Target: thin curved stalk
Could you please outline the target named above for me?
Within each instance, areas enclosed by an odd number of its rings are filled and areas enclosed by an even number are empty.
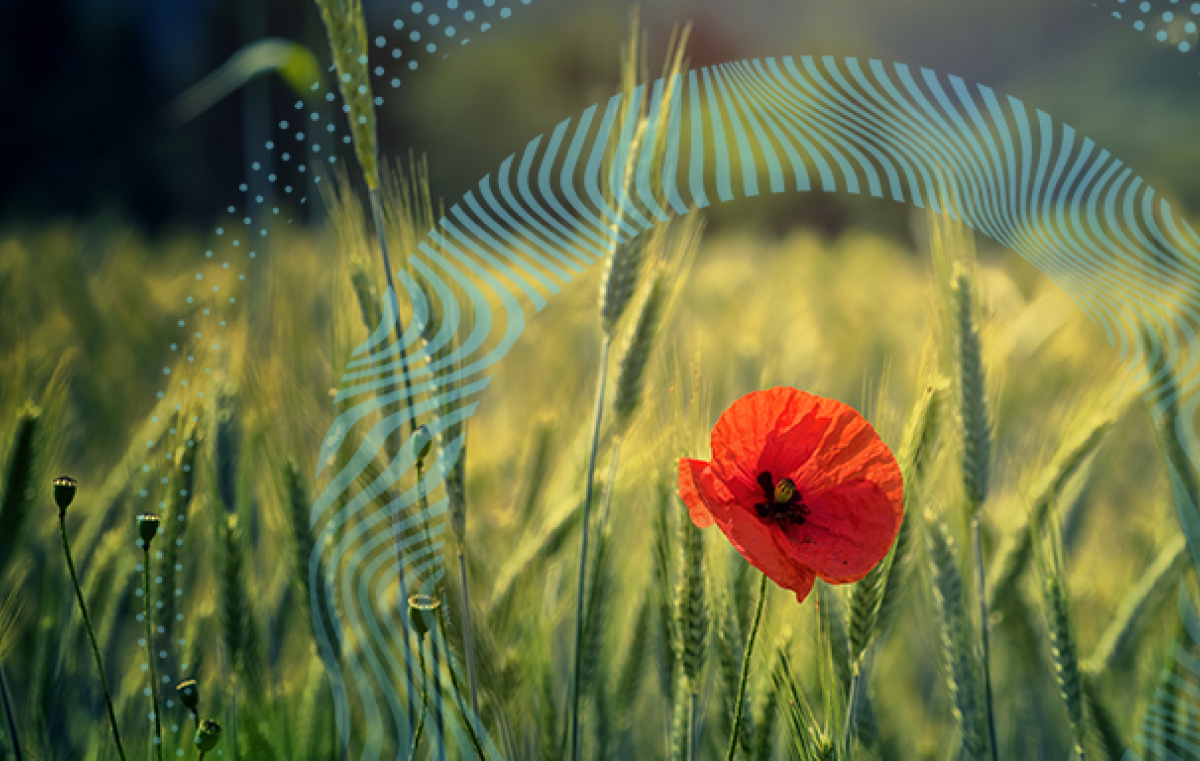
[[[143,548],[144,552],[143,570],[144,576],[144,621],[146,629],[146,644],[148,655],[151,679],[151,695],[155,727],[155,735],[154,742],[157,761],[163,761],[162,748],[162,736],[159,706],[157,698],[158,682],[152,634],[152,627],[150,619],[149,546],[147,543]]]
[[[577,594],[576,616],[569,724],[570,753],[567,757],[568,761],[576,761],[578,757],[579,740],[578,733],[579,692],[581,668],[585,596],[585,583],[587,575],[587,556],[590,522],[590,514],[599,436],[601,424],[609,352],[611,343],[610,337],[606,334],[602,344],[597,392],[594,412],[592,441],[588,467],[582,516],[580,560]]]
[[[94,658],[101,681],[114,738],[120,760],[126,761],[126,756],[120,738],[118,724],[101,655],[80,586],[70,550],[65,523],[65,512],[60,510],[59,517],[60,535],[64,553],[80,609],[85,628],[88,634]]]
[[[735,707],[735,713],[726,760],[731,761],[735,758],[739,735],[743,718],[745,695],[747,687],[750,663],[756,636],[760,625],[767,592],[767,576],[763,573],[760,580],[758,600],[743,659],[738,691]]]
[[[988,609],[986,590],[986,575],[982,547],[980,518],[977,513],[971,522],[974,561],[976,573],[977,594],[980,608],[980,631],[982,651],[982,665],[986,723],[989,735],[990,758],[994,761],[998,761],[997,735],[995,727],[990,672]]]

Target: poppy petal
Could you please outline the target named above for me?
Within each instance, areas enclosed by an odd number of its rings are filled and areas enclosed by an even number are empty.
[[[825,581],[835,584],[857,582],[885,557],[895,539],[902,517],[902,504],[893,502],[880,485],[870,481],[858,480],[836,486],[808,502],[810,513],[804,525],[783,528],[775,527],[779,548],[797,562],[810,568]]]
[[[705,495],[706,503],[713,507],[712,516],[718,526],[742,556],[752,565],[781,587],[795,592],[798,602],[802,602],[811,591],[815,578],[814,572],[788,554],[780,551],[772,532],[774,527],[753,516],[746,516],[744,507],[737,502],[728,488],[708,469],[703,472],[698,481],[701,493]]]
[[[704,461],[680,457],[679,466],[678,485],[680,497],[688,508],[691,519],[698,528],[706,528],[714,524],[714,518],[701,493],[699,485],[700,476],[709,468],[709,463]]]
[[[752,392],[739,399],[723,413],[712,433],[713,468],[741,501],[746,502],[757,499],[760,489],[756,482],[759,473],[769,470],[776,479],[794,474],[813,457],[834,417],[844,405],[833,400],[823,399],[792,388],[777,387],[768,390]]]

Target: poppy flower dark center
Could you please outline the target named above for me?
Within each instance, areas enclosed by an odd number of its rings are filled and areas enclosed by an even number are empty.
[[[776,482],[768,471],[763,471],[756,479],[762,490],[765,501],[754,505],[759,518],[774,521],[783,527],[803,525],[810,510],[803,501],[802,495],[791,478],[784,478]]]

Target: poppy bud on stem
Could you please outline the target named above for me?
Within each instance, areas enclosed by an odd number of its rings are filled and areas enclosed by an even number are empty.
[[[207,719],[200,722],[196,733],[194,742],[198,750],[198,758],[203,759],[206,754],[215,748],[220,738],[221,732],[221,727],[215,720]]]
[[[418,651],[420,659],[420,671],[422,678],[422,692],[420,717],[414,734],[409,756],[410,761],[415,759],[420,740],[424,727],[426,713],[428,712],[428,681],[425,670],[424,641],[430,629],[430,618],[436,616],[441,602],[436,598],[428,595],[414,594],[408,598],[409,617],[418,636]],[[436,638],[433,644],[436,665]],[[439,686],[435,675],[435,690]]]
[[[162,761],[162,734],[157,695],[157,671],[155,661],[153,634],[150,613],[149,547],[159,530],[161,521],[158,515],[153,513],[144,513],[137,516],[138,531],[143,551],[143,572],[144,582],[143,605],[147,654],[151,679],[151,690],[152,708],[155,724],[155,733],[154,742],[157,761]]]
[[[101,655],[82,592],[70,550],[66,526],[66,511],[75,497],[78,485],[76,480],[69,476],[60,476],[53,481],[53,493],[58,512],[61,542],[85,628],[88,634],[95,662],[100,676],[115,743],[120,759],[125,761],[126,757],[120,737],[118,724]]]

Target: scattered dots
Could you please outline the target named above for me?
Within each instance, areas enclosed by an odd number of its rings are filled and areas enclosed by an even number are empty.
[[[277,176],[273,173],[269,175],[269,181],[273,183],[277,180]]]
[[[358,63],[361,64],[366,64],[368,60],[368,57],[364,54],[365,55],[360,55],[358,58]]]
[[[256,171],[260,170],[261,166],[262,165],[258,162],[253,162],[251,166],[254,171]]]
[[[506,7],[501,9],[500,14],[502,18],[506,18],[510,17],[512,12],[509,8]]]
[[[357,88],[359,94],[364,94],[368,91],[366,85],[361,85]]]
[[[384,101],[382,97],[377,95],[374,99],[374,104],[377,106],[382,106]]]
[[[384,72],[384,68],[381,66],[377,66],[374,71],[375,75],[378,76],[382,76]]]
[[[1189,21],[1185,25],[1184,29],[1186,33],[1190,34],[1195,33],[1197,28],[1194,22]]]
[[[1160,41],[1166,41],[1168,36],[1166,30],[1161,30],[1157,32],[1156,37]]]
[[[448,37],[454,37],[456,31],[453,25],[445,28],[445,35]]]
[[[411,41],[415,42],[420,40],[421,36],[419,31],[413,30],[409,36]]]
[[[296,139],[299,141],[303,141],[305,138],[305,134],[302,132],[298,132],[296,135]]]
[[[381,35],[376,38],[375,42],[377,47],[383,48],[386,44],[386,38]]]
[[[1190,7],[1190,11],[1194,14],[1200,14],[1200,2],[1195,2]]]
[[[288,129],[288,122],[286,121],[281,121],[279,124],[279,128],[282,129]]]
[[[412,70],[416,70],[418,67],[418,62],[415,60],[413,60],[409,62],[409,68]]]
[[[481,31],[484,32],[488,31],[491,27],[490,23],[485,22],[481,26]]]
[[[483,0],[483,4],[488,7],[490,7],[494,5],[495,4],[495,0]]]
[[[412,13],[420,13],[423,11],[423,7],[422,3],[418,2],[414,2],[411,7]]]
[[[1162,14],[1162,18],[1164,22],[1171,22],[1174,17],[1172,12],[1167,11]]]
[[[402,51],[398,48],[394,48],[392,51],[393,58],[397,59],[402,56]]]
[[[431,14],[428,18],[428,24],[435,26],[440,23],[440,17],[436,14]]]
[[[399,19],[395,20],[393,25],[394,29],[399,30],[403,29],[404,25],[403,21]]]
[[[1143,12],[1149,12],[1151,8],[1150,2],[1141,2],[1139,6],[1139,10]]]
[[[397,78],[393,78],[390,83],[393,88],[395,88],[399,87],[401,83],[399,79]]]
[[[351,75],[347,73],[342,75],[342,81],[345,83],[349,83],[352,79]]]
[[[474,20],[475,16],[474,11],[468,11],[464,13],[464,19],[469,22]]]
[[[458,0],[448,0],[447,6],[451,10],[457,9],[458,5]]]
[[[1190,50],[1190,43],[1187,41],[1182,41],[1178,44],[1178,48],[1180,52],[1185,53]]]
[[[311,115],[311,120],[314,121],[318,121],[320,117],[318,113],[314,111]]]
[[[302,109],[304,105],[302,101],[297,101],[294,107],[298,110]]]
[[[1136,31],[1142,31],[1145,27],[1145,23],[1140,20],[1134,22],[1133,26]]]
[[[434,53],[437,49],[436,44],[430,43],[426,46],[426,50],[430,53]]]

